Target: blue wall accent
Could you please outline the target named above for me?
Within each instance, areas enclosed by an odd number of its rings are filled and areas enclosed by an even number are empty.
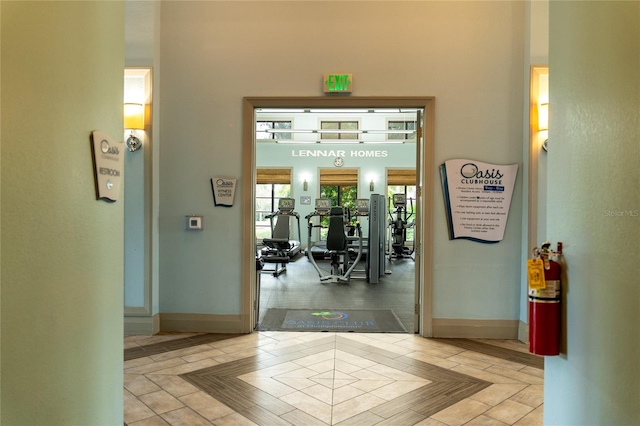
[[[564,273],[562,307],[561,355],[545,358],[544,397],[544,425],[640,425],[640,341],[638,337],[638,308],[640,300],[638,243],[640,239],[639,143],[640,137],[638,93],[640,88],[640,2],[558,2],[552,1],[550,5],[550,89],[551,120],[548,168],[548,229],[550,237],[564,244]]]
[[[145,278],[144,270],[145,266],[144,239],[145,222],[144,211],[144,146],[141,150],[132,153],[127,150],[124,156],[124,213],[124,242],[125,246],[124,267],[125,274],[124,291],[124,307],[144,307],[144,286]],[[128,138],[129,132],[126,132],[124,139]]]
[[[160,312],[174,313],[240,314],[242,297],[240,257],[242,252],[241,191],[236,193],[236,204],[231,208],[213,207],[209,178],[217,176],[239,178],[248,171],[242,171],[242,98],[248,96],[322,96],[322,74],[340,68],[354,74],[354,96],[436,96],[435,139],[433,166],[433,213],[432,258],[433,297],[432,301],[434,318],[489,319],[518,320],[521,293],[522,173],[518,174],[504,241],[491,245],[462,241],[449,241],[437,167],[449,158],[467,158],[498,164],[522,164],[522,150],[525,58],[525,3],[517,2],[342,2],[340,14],[326,15],[326,4],[319,2],[253,2],[249,8],[242,2],[163,2],[161,20],[162,94],[161,125],[159,234],[160,238]],[[205,231],[197,233],[184,231],[184,215],[203,214]],[[367,174],[370,162],[360,165],[363,189],[368,190]],[[283,50],[257,47],[268,33],[271,46],[288,46]],[[293,190],[297,199],[302,193],[299,181]]]

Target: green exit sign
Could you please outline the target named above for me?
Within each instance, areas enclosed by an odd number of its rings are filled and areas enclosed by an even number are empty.
[[[352,74],[324,74],[324,93],[351,93],[353,81]]]

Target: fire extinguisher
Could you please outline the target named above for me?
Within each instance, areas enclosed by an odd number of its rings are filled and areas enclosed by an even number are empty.
[[[562,254],[562,243],[558,241],[558,250],[554,252],[549,248],[552,243],[544,242],[540,248],[533,248],[534,259],[529,260],[529,351],[534,354],[541,355],[560,355],[560,322],[561,282],[561,267],[559,263],[550,259],[551,255],[557,258]]]

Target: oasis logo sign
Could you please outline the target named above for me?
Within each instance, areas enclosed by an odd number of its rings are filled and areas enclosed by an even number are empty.
[[[322,311],[320,312],[314,312],[310,314],[313,316],[319,317],[326,320],[343,320],[348,318],[349,317],[348,313],[342,312],[326,311]]]
[[[493,168],[491,169],[482,170],[474,163],[466,163],[460,168],[460,173],[464,179],[460,180],[462,184],[487,184],[498,185],[502,184],[502,179],[505,175],[498,169]]]
[[[117,155],[119,154],[119,150],[117,146],[111,146],[107,140],[102,140],[101,145],[101,151],[105,154],[112,154]]]
[[[234,182],[230,180],[220,179],[220,178],[216,180],[216,185],[221,188],[224,187],[232,187],[234,186]]]

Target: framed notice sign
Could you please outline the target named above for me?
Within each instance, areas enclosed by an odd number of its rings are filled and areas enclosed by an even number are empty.
[[[503,239],[518,168],[518,164],[508,165],[491,164],[467,159],[453,159],[445,162],[440,169],[450,239],[468,239],[485,243],[496,243]]]

